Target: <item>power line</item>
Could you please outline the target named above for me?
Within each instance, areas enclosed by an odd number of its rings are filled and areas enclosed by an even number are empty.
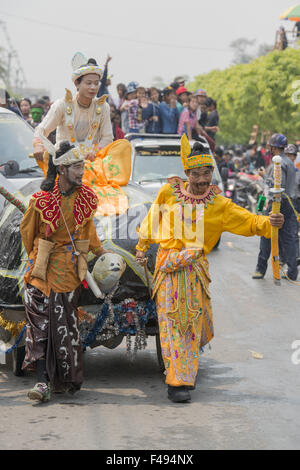
[[[16,15],[5,12],[1,12],[1,14],[10,17],[49,27],[52,28],[78,34],[78,33],[95,37],[105,37],[121,41],[125,41],[142,45],[147,45],[157,47],[163,47],[175,49],[186,49],[202,51],[217,52],[232,52],[232,50],[228,48],[227,49],[199,47],[197,46],[177,44],[169,44],[157,42],[148,41],[141,39],[136,39],[108,34],[83,30],[76,29],[60,25],[50,23],[31,18]]]

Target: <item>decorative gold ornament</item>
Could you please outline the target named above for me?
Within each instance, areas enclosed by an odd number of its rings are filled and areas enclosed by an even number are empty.
[[[68,103],[72,103],[73,99],[73,98],[72,94],[70,90],[66,89],[65,99]]]
[[[4,312],[0,312],[0,327],[1,327],[7,331],[10,332],[13,337],[17,337],[20,333],[26,324],[26,321],[21,322],[17,322],[11,321],[5,319],[2,314]]]
[[[106,101],[108,97],[108,95],[106,94],[104,95],[103,95],[97,100],[97,104],[99,105],[103,105]]]

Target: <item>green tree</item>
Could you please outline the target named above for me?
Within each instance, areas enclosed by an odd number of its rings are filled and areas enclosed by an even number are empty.
[[[189,84],[189,88],[192,92],[199,88],[205,88],[210,96],[217,100],[220,119],[220,132],[217,139],[221,143],[238,143],[247,144],[253,125],[257,124],[261,131],[267,130],[284,133],[292,142],[300,138],[300,50],[288,48],[284,51],[273,51],[246,64],[235,65],[223,71],[215,70],[207,74],[196,76],[194,82]]]

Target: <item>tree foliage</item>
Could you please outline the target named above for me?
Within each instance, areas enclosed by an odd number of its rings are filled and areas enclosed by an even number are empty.
[[[257,124],[262,131],[282,132],[292,141],[300,138],[300,50],[288,48],[283,51],[273,51],[265,56],[258,58],[247,64],[236,65],[222,71],[214,70],[207,74],[197,76],[189,86],[190,90],[194,91],[199,88],[207,89],[207,94],[217,100],[220,119],[220,131],[218,141],[225,143],[248,143],[253,125]]]

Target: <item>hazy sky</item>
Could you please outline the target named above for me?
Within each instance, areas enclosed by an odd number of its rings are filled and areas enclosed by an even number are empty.
[[[281,23],[278,17],[296,1],[272,0],[154,0],[149,1],[141,0],[90,0],[86,1],[54,0],[0,0],[0,20],[5,21],[13,46],[17,51],[26,75],[28,86],[48,88],[53,99],[63,96],[65,87],[75,90],[71,80],[71,59],[75,52],[81,51],[88,57],[94,57],[102,66],[108,53],[113,57],[109,70],[113,75],[111,90],[115,95],[115,85],[120,82],[138,81],[141,85],[150,86],[154,76],[161,76],[167,84],[178,74],[188,74],[191,79],[196,75],[217,68],[223,69],[230,65],[233,55],[228,45],[234,40],[241,37],[256,39],[258,45],[263,43],[274,44],[276,30]],[[0,34],[0,45],[6,46],[2,32]],[[285,27],[291,31],[293,23],[284,22]]]

